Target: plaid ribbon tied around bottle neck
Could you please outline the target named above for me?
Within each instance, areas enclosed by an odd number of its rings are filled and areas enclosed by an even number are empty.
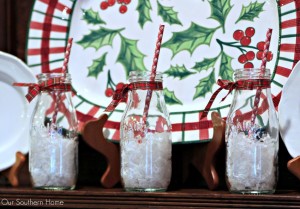
[[[71,84],[69,83],[64,83],[64,79],[57,77],[58,78],[53,78],[43,81],[42,82],[37,84],[35,83],[13,83],[13,86],[26,87],[28,87],[28,92],[25,96],[29,103],[30,102],[42,91],[49,91],[53,90],[64,91],[71,91]]]
[[[162,82],[152,81],[143,81],[139,82],[135,82],[128,84],[123,85],[122,88],[117,88],[114,93],[112,102],[109,104],[105,110],[106,112],[110,112],[114,111],[114,110],[120,102],[125,101],[126,101],[127,97],[128,91],[135,90],[162,90],[163,88]]]
[[[219,93],[222,89],[228,90],[228,92],[225,97],[224,96],[221,100],[221,102],[225,100],[226,98],[234,89],[239,90],[248,90],[270,88],[270,83],[272,82],[268,79],[255,79],[239,80],[235,82],[224,80],[218,79],[217,83],[220,87],[214,92],[204,110],[200,118],[201,121],[201,119],[206,117],[215,99]]]

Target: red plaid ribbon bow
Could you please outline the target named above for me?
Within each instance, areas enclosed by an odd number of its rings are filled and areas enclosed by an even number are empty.
[[[52,78],[42,82],[38,84],[34,83],[13,83],[13,86],[28,87],[28,92],[26,96],[25,96],[28,101],[29,102],[30,102],[42,91],[56,90],[65,91],[71,91],[71,84],[69,83],[63,83],[64,81],[59,77],[55,78]]]
[[[258,88],[262,89],[263,88],[269,88],[270,86],[270,80],[268,79],[253,79],[243,80],[239,80],[235,82],[230,82],[232,81],[218,79],[217,84],[221,87],[214,92],[204,110],[202,116],[201,114],[200,120],[205,117],[206,117],[215,99],[221,90],[224,89],[229,90],[229,91],[226,96],[222,98],[221,102],[225,100],[226,98],[234,89],[239,90],[252,90]]]
[[[162,82],[150,81],[143,81],[141,82],[136,82],[128,84],[123,85],[122,88],[116,89],[113,95],[113,101],[109,104],[105,110],[105,111],[110,112],[114,111],[114,110],[120,102],[124,101],[127,97],[127,95],[128,91],[133,90],[138,90],[136,89],[145,90],[162,90],[163,88]]]

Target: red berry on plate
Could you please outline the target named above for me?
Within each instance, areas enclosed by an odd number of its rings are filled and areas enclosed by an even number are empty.
[[[244,38],[244,32],[241,30],[236,30],[233,34],[233,38],[238,41],[242,39],[243,36]]]
[[[124,85],[125,84],[121,82],[116,85],[116,89],[122,89]]]
[[[248,61],[246,56],[247,55],[243,54],[238,57],[238,61],[243,64],[244,63],[246,63]]]
[[[105,95],[108,97],[111,97],[113,94],[114,93],[113,89],[109,88],[108,87],[105,91]]]
[[[263,51],[258,51],[256,54],[256,56],[258,60],[262,60],[263,56]]]
[[[257,49],[261,51],[263,51],[264,50],[265,42],[263,41],[259,42],[257,44]]]
[[[242,44],[240,45],[247,46],[251,43],[251,38],[246,36],[244,36],[241,40],[240,42]]]
[[[251,37],[255,34],[255,29],[252,27],[248,27],[245,31],[246,36]]]
[[[252,51],[248,51],[246,54],[247,60],[250,61],[254,59],[255,57],[255,53]]]
[[[127,6],[125,5],[121,5],[119,9],[119,11],[122,15],[123,14],[127,12]]]
[[[273,58],[273,53],[269,51],[267,53],[267,61],[271,61]]]
[[[101,1],[100,7],[102,10],[106,10],[107,9],[109,5],[108,6],[108,2],[104,1],[102,3]]]
[[[249,62],[248,62],[244,64],[244,68],[253,68],[254,67],[253,63]]]
[[[115,0],[109,0],[107,1],[109,6],[113,6],[115,4]]]
[[[122,4],[119,9],[119,11],[122,15],[123,14],[127,12],[127,6],[123,4]]]
[[[130,4],[131,0],[123,0],[123,3],[126,4]]]

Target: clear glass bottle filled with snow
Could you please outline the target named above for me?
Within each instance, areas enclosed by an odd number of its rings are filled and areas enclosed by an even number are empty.
[[[31,136],[29,155],[29,169],[33,186],[34,188],[54,190],[74,189],[76,185],[78,169],[78,155],[77,120],[74,106],[73,106],[71,98],[71,78],[70,74],[56,73],[43,73],[38,75],[38,81],[41,89],[38,98],[37,104],[33,113],[30,132]]]
[[[171,128],[171,124],[168,111],[165,102],[162,86],[162,75],[157,73],[154,82],[150,83],[150,72],[139,72],[135,71],[130,73],[129,81],[131,86],[138,85],[129,91],[127,106],[121,121],[121,139],[120,143],[121,153],[121,178],[123,186],[126,191],[143,191],[147,192],[158,191],[166,191],[169,185],[171,177],[171,161],[172,149]],[[153,84],[156,86],[156,90],[152,90],[152,94],[146,119],[143,116],[145,110],[146,98],[149,88]]]
[[[240,69],[235,72],[236,87],[233,101],[227,119],[225,139],[226,143],[226,182],[229,190],[234,193],[253,194],[270,193],[274,193],[276,188],[278,173],[278,165],[277,167],[278,156],[279,136],[277,115],[272,100],[270,88],[270,71],[266,68],[263,72],[259,69]]]

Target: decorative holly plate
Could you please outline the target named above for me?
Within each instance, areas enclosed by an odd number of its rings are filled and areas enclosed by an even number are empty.
[[[300,31],[300,2],[296,0],[248,0],[244,1],[234,0],[190,0],[186,1],[178,0],[43,0],[36,0],[33,9],[28,33],[27,56],[27,63],[35,74],[43,72],[56,72],[61,70],[67,38],[73,37],[73,45],[70,58],[69,69],[73,79],[72,84],[75,93],[73,99],[81,125],[86,121],[99,117],[110,102],[112,93],[118,83],[126,83],[130,71],[136,70],[145,71],[151,68],[159,25],[164,23],[165,27],[158,66],[158,71],[164,74],[164,92],[172,123],[174,143],[210,141],[213,134],[212,124],[210,116],[200,121],[202,111],[213,93],[219,87],[216,83],[217,78],[233,80],[233,71],[238,68],[249,67],[260,67],[263,47],[268,27],[273,29],[270,51],[267,57],[267,67],[272,71],[272,93],[277,107],[282,88],[294,65],[299,59],[299,53],[296,49],[300,41],[297,35]],[[109,114],[109,119],[105,126],[105,133],[108,139],[119,140],[119,125],[125,105],[121,103],[113,113]],[[223,103],[218,101],[228,93],[224,90],[219,95],[211,110],[219,112],[222,117],[226,117],[232,100],[231,94]]]

